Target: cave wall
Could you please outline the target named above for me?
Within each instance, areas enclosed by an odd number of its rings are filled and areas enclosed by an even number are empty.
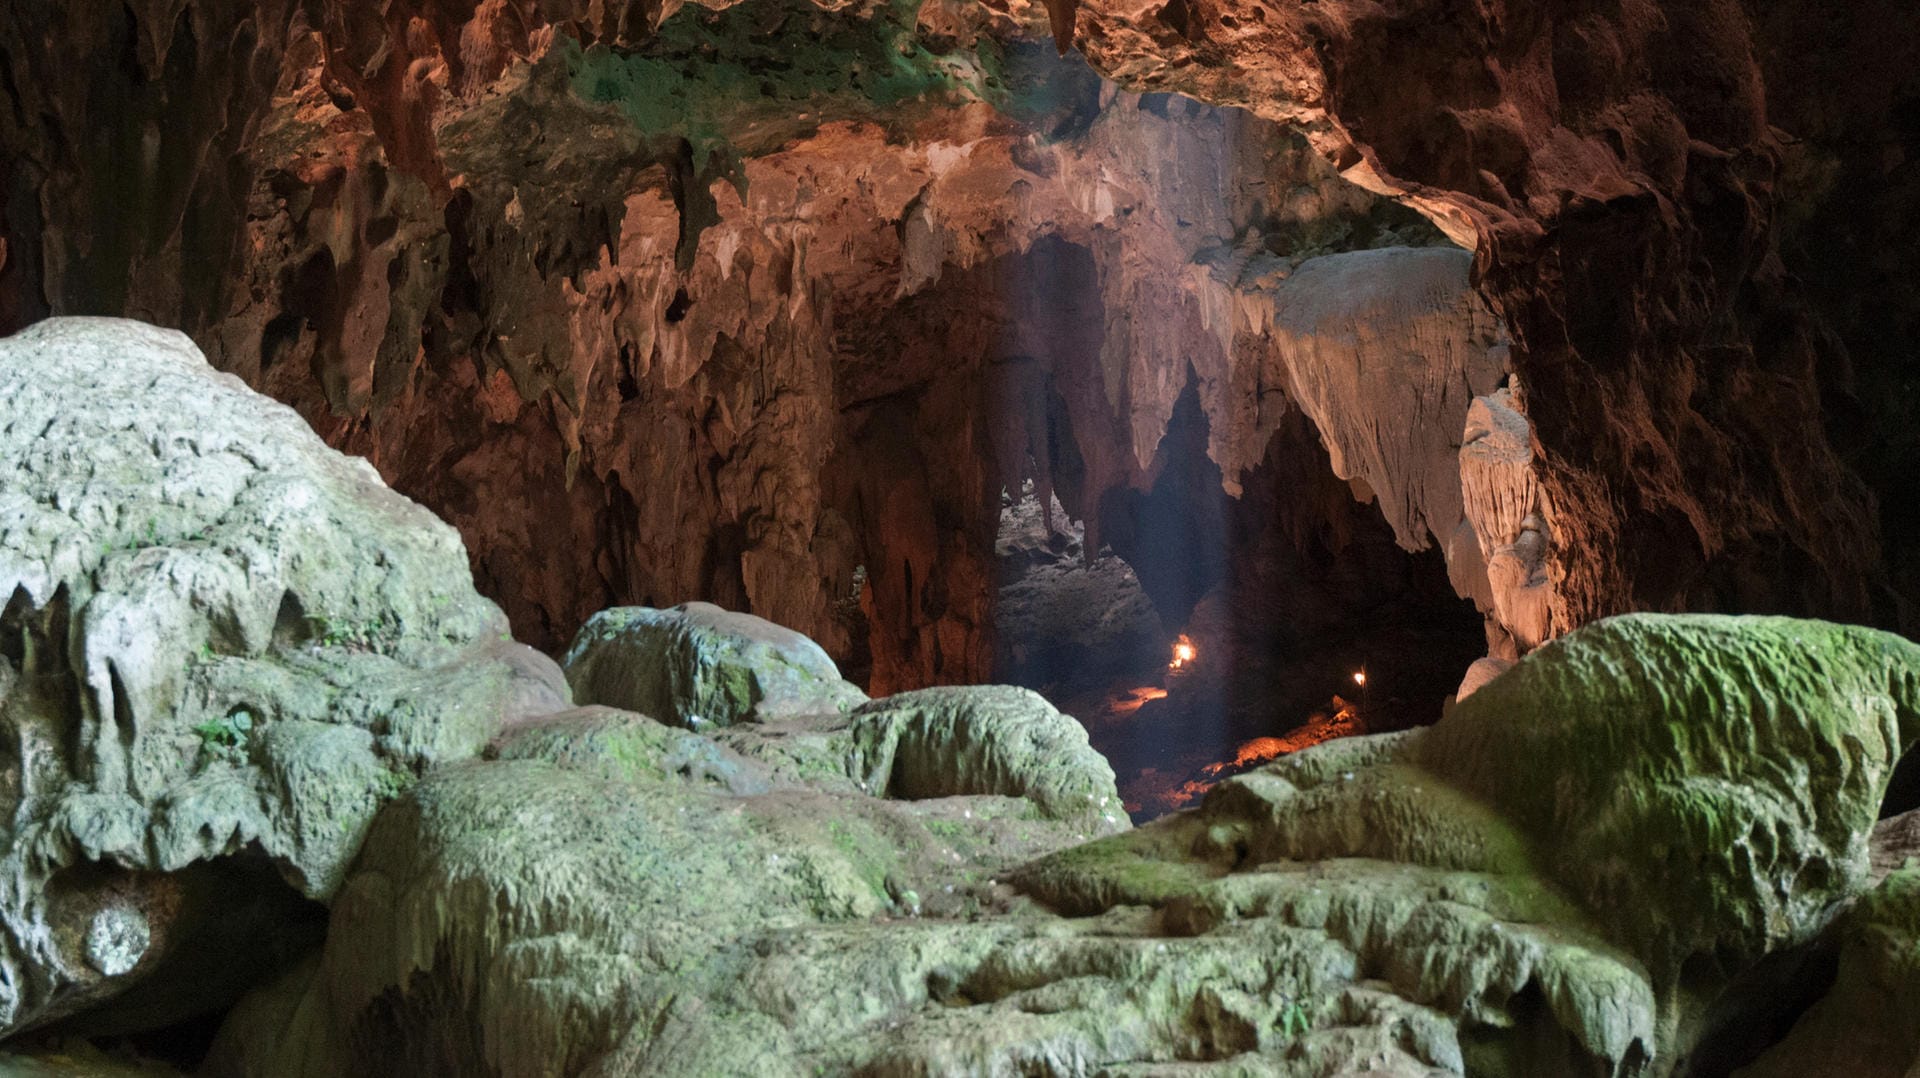
[[[1280,353],[1245,339],[1270,335],[1272,283],[1327,250],[1441,242],[1417,215],[1345,183],[1299,139],[1269,121],[1175,97],[1118,93],[1076,61],[1061,61],[1019,21],[970,5],[837,11],[758,0],[723,11],[611,16],[595,4],[559,18],[553,5],[110,6],[6,15],[6,243],[0,306],[13,325],[50,313],[120,313],[187,328],[216,364],[294,406],[334,445],[369,457],[390,481],[461,528],[483,590],[503,604],[521,637],[551,649],[597,608],[704,598],[802,628],[870,672],[874,691],[989,676],[997,492],[1032,477],[1098,529],[1100,498],[1155,482],[1158,444],[1191,373],[1213,422],[1208,451],[1229,485],[1258,463],[1290,400]],[[80,75],[63,52],[87,41],[104,63]]]
[[[1847,261],[1819,242],[1825,229],[1902,248],[1912,96],[1897,59],[1868,65],[1871,111],[1855,120],[1792,71],[1798,45],[1821,71],[1878,48],[1874,10],[1801,16],[1785,5],[1501,4],[1166,5],[1150,18],[1109,3],[817,7],[771,0],[689,7],[576,0],[108,4],[10,5],[0,25],[0,331],[51,313],[122,313],[186,329],[222,368],[292,404],[333,444],[370,457],[391,482],[461,528],[483,589],[506,607],[521,637],[551,648],[604,605],[706,598],[800,627],[872,669],[875,690],[984,677],[991,662],[992,524],[999,488],[1032,477],[1099,533],[1099,499],[1152,488],[1161,437],[1188,378],[1209,421],[1208,456],[1230,490],[1257,468],[1295,403],[1315,404],[1290,367],[1272,284],[1326,251],[1439,241],[1396,198],[1475,251],[1473,283],[1510,327],[1535,433],[1534,469],[1553,512],[1553,626],[1638,607],[1775,610],[1890,622],[1914,584],[1909,289],[1889,286],[1898,254]],[[1129,92],[1047,54],[1051,28]],[[1401,546],[1427,543],[1399,496],[1387,491]]]
[[[1835,323],[1864,330],[1857,291],[1887,273],[1877,257],[1835,278],[1823,272],[1822,239],[1793,220],[1854,213],[1842,233],[1909,253],[1905,170],[1913,144],[1913,16],[1896,5],[1569,2],[1236,4],[1182,0],[1151,13],[1109,0],[1054,0],[1049,9],[1055,36],[1131,89],[1180,90],[1298,124],[1350,178],[1418,206],[1476,251],[1478,286],[1511,327],[1537,433],[1542,488],[1560,523],[1552,559],[1557,621],[1568,626],[1623,609],[1771,610],[1894,623],[1912,594],[1910,568],[1900,571],[1906,595],[1890,590],[1882,539],[1894,545],[1893,565],[1911,566],[1913,458],[1906,419],[1911,384],[1912,322],[1890,326],[1889,341],[1849,350]],[[1790,173],[1808,142],[1835,182]],[[1831,439],[1840,414],[1871,432]],[[1848,412],[1832,407],[1856,396],[1871,404]]]

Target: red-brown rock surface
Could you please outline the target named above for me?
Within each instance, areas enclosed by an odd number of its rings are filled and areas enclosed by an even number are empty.
[[[1477,247],[1480,288],[1511,326],[1540,446],[1540,477],[1556,516],[1554,583],[1563,624],[1629,608],[1774,609],[1852,618],[1890,617],[1873,496],[1833,452],[1823,425],[1823,395],[1851,391],[1844,363],[1776,249],[1783,152],[1795,135],[1769,126],[1770,114],[1835,133],[1846,130],[1855,57],[1866,66],[1863,96],[1885,115],[1913,107],[1910,17],[1883,5],[1802,14],[1800,5],[1766,5],[1759,40],[1745,7],[1730,0],[1620,5],[1343,0],[1294,5],[1190,0],[1164,5],[1112,0],[1058,0],[1052,14],[1096,66],[1132,88],[1180,90],[1305,126],[1317,146],[1358,182],[1401,195]],[[1910,160],[1911,130],[1894,139],[1826,153],[1844,159]],[[1894,479],[1877,468],[1881,496],[1911,500],[1911,469]],[[1831,76],[1807,77],[1804,62]]]
[[[1103,499],[1158,482],[1161,436],[1189,379],[1207,421],[1207,457],[1231,490],[1270,453],[1292,399],[1308,403],[1326,441],[1380,493],[1403,546],[1451,527],[1453,502],[1423,510],[1431,458],[1382,480],[1340,424],[1352,401],[1286,365],[1304,354],[1260,299],[1313,253],[1434,240],[1410,215],[1335,178],[1394,194],[1476,249],[1475,283],[1511,327],[1552,526],[1556,626],[1631,607],[1715,607],[1890,618],[1873,494],[1835,454],[1825,427],[1857,387],[1844,362],[1864,317],[1828,335],[1774,244],[1785,190],[1832,218],[1836,189],[1781,178],[1784,147],[1873,193],[1884,216],[1903,182],[1849,141],[1898,127],[1904,84],[1876,65],[1872,118],[1843,124],[1774,57],[1798,33],[1818,41],[1820,71],[1872,33],[1868,13],[1807,27],[1781,6],[1754,25],[1732,0],[1659,7],[1339,0],[1297,5],[1091,0],[1052,13],[1096,67],[1132,90],[1179,90],[1258,115],[1116,90],[1050,53],[1040,7],[928,0],[910,25],[899,8],[751,1],[720,11],[592,0],[114,3],[9,6],[0,26],[0,332],[48,313],[121,313],[186,328],[218,364],[294,405],[335,445],[370,456],[390,481],[460,527],[482,583],[526,638],[552,647],[601,606],[704,598],[807,630],[840,656],[869,650],[874,692],[988,673],[997,493],[1031,477],[1101,538]],[[1842,445],[1885,502],[1912,483],[1895,434],[1869,433]],[[1884,393],[1860,425],[1882,433],[1904,412]],[[1803,153],[1770,114],[1825,140]],[[1877,355],[1868,388],[1901,384]],[[1786,253],[1819,248],[1802,223]],[[1301,124],[1316,155],[1275,124]]]

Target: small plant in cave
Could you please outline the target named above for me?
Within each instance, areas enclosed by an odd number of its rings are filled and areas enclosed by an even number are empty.
[[[1296,1040],[1311,1031],[1312,1024],[1306,1006],[1299,1001],[1288,999],[1282,1008],[1276,1022],[1276,1026],[1281,1036],[1290,1041]]]
[[[385,615],[381,616],[370,622],[360,623],[341,616],[315,615],[310,619],[312,626],[312,641],[315,646],[329,648],[355,648],[365,650],[372,650],[385,625]]]
[[[198,724],[192,729],[200,737],[202,758],[218,759],[238,764],[244,759],[246,742],[254,726],[254,716],[246,708],[239,708],[222,717]]]

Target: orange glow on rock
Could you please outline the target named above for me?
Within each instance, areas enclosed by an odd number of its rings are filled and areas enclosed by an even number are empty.
[[[1170,670],[1179,671],[1191,664],[1197,659],[1197,648],[1186,634],[1180,634],[1172,646],[1172,657],[1168,665]]]
[[[1112,712],[1123,715],[1136,713],[1147,702],[1165,698],[1169,695],[1166,689],[1153,686],[1144,686],[1117,695],[1110,700],[1109,707]]]

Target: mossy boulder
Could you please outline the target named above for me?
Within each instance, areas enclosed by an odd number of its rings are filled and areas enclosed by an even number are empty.
[[[0,663],[0,717],[9,745],[0,809],[0,1034],[39,1024],[114,996],[155,973],[175,948],[191,888],[175,876],[212,861],[247,860],[307,900],[330,899],[376,810],[433,766],[477,754],[503,721],[568,704],[552,663],[509,642],[500,610],[475,593],[458,534],[420,507],[387,489],[368,463],[330,451],[294,412],[213,371],[184,335],[118,319],[51,319],[0,343]],[[222,984],[237,992],[253,970],[201,977],[177,995],[179,1008],[217,1004]],[[156,1004],[154,1023],[184,1017]]]
[[[989,795],[906,802],[867,796],[845,781],[820,787],[793,781],[742,752],[638,714],[594,706],[556,714],[510,730],[483,760],[438,769],[382,813],[334,907],[325,954],[237,1010],[215,1055],[213,1074],[348,1075],[398,1066],[407,1073],[575,1074],[594,1071],[640,1073],[809,1073],[812,1053],[838,1058],[839,1040],[925,1002],[938,971],[972,968],[998,933],[971,929],[966,920],[1012,900],[996,879],[1024,859],[1086,838],[1083,823],[1049,821],[1029,800]],[[736,742],[760,728],[732,730]]]
[[[853,772],[867,789],[885,796],[918,799],[970,794],[997,794],[1030,799],[1051,816],[1083,815],[1098,818],[1106,831],[1124,818],[1111,765],[1091,747],[1085,728],[1030,690],[1008,686],[936,687],[894,695],[864,704],[852,716]]]
[[[1701,1038],[1720,999],[1763,960],[1810,945],[1871,882],[1868,840],[1893,767],[1920,735],[1920,647],[1888,633],[1791,619],[1636,615],[1602,621],[1541,649],[1458,706],[1432,730],[1330,743],[1221,784],[1197,811],[1048,857],[1021,870],[1016,882],[1052,907],[1084,917],[1143,903],[1199,933],[1245,917],[1304,918],[1338,933],[1407,1000],[1443,1011],[1459,1030],[1457,1046],[1470,1073],[1666,1073]],[[1356,871],[1369,881],[1342,898],[1330,879]]]
[[[817,713],[842,714],[866,700],[864,693],[842,678],[830,657],[806,636],[748,614],[726,611],[709,603],[695,602],[664,610],[641,607],[615,608],[598,613],[582,628],[562,662],[578,703],[599,704],[644,713],[666,723],[696,730],[745,722],[764,722]]]
[[[1542,868],[1664,977],[1691,961],[1738,967],[1816,936],[1839,904],[1862,892],[1869,882],[1868,841],[1895,764],[1920,737],[1920,646],[1890,633],[1813,621],[1762,617],[1631,615],[1604,620],[1551,643],[1462,703],[1416,745],[1414,762],[1486,803],[1524,832]]]
[[[1741,1078],[1798,1078],[1805,1075],[1826,1074],[1881,1078],[1902,1078],[1920,1072],[1920,944],[1920,862],[1909,862],[1871,890],[1841,918],[1832,931],[1840,953],[1832,986],[1796,1023],[1786,1038],[1737,1075]]]

